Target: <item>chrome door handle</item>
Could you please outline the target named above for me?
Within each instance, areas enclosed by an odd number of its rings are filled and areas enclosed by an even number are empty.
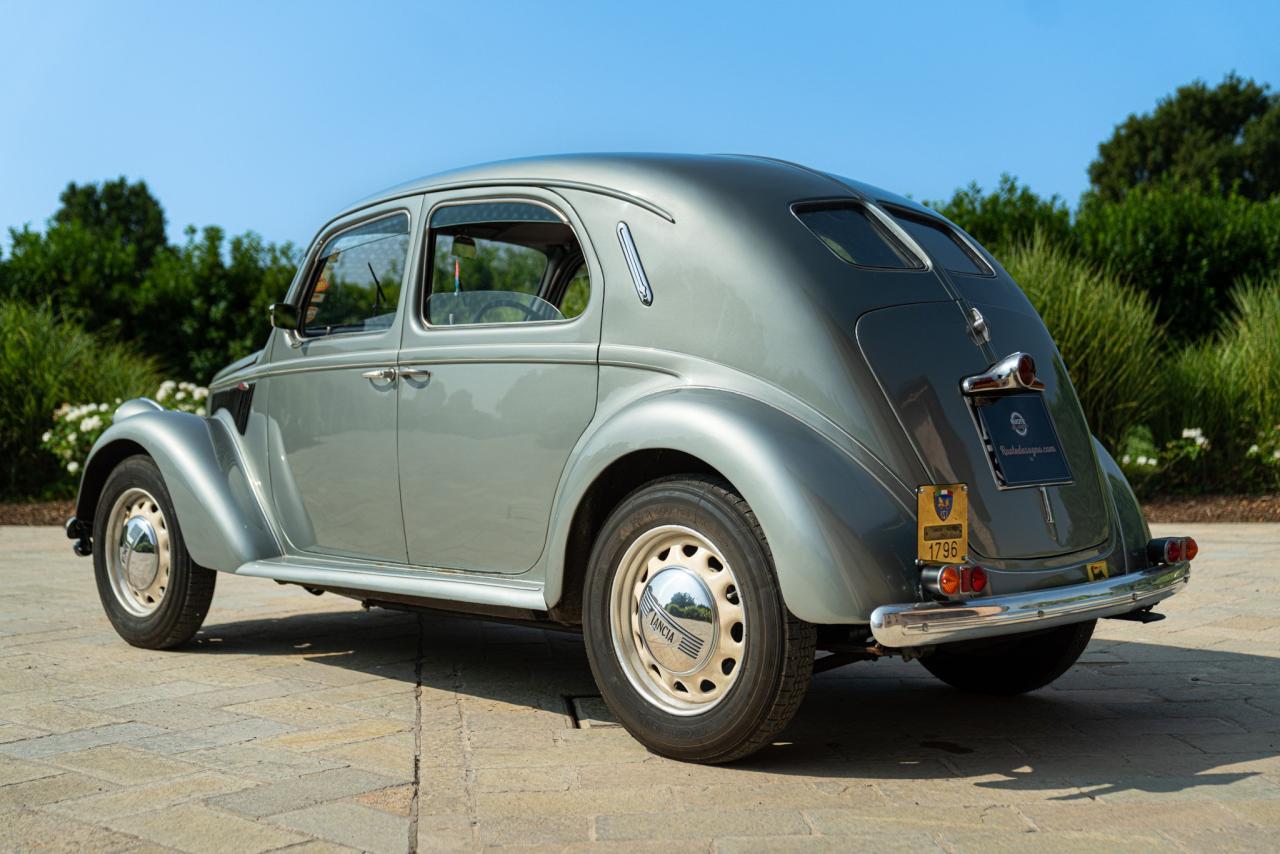
[[[432,375],[431,371],[425,368],[401,367],[398,370],[398,376],[403,378],[414,379],[429,380]]]
[[[362,372],[360,377],[370,380],[383,380],[394,381],[397,376],[397,370],[393,367],[385,367]]]

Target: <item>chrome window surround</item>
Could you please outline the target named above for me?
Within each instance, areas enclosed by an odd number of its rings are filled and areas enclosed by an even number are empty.
[[[377,210],[352,219],[339,222],[320,233],[312,242],[296,277],[285,298],[299,307],[299,317],[303,316],[306,303],[309,299],[314,285],[314,277],[317,267],[324,259],[321,253],[328,246],[332,239],[348,231],[391,216],[405,216],[409,221],[410,250],[406,254],[405,270],[402,274],[401,286],[402,291],[411,266],[408,262],[412,255],[413,213],[406,207],[397,207],[384,210]],[[301,330],[280,330],[289,347],[296,349],[308,340],[317,340],[335,335],[349,336],[356,335],[383,335],[386,329],[368,330],[353,330],[320,334],[304,335]]]
[[[428,299],[431,295],[426,290],[431,286],[434,273],[434,257],[435,237],[432,233],[431,223],[437,212],[443,208],[479,204],[505,203],[535,205],[550,211],[558,220],[570,229],[583,252],[583,261],[588,273],[589,285],[588,307],[595,298],[596,283],[591,275],[590,265],[586,263],[586,245],[579,235],[579,231],[564,213],[546,201],[534,198],[505,196],[464,198],[441,201],[432,206],[423,219],[427,237],[422,246],[423,255],[416,295],[418,302],[413,314],[424,330],[499,329],[517,327],[564,325],[578,322],[586,313],[586,309],[576,317],[553,320],[484,323],[480,324],[441,325],[429,323],[426,312]]]

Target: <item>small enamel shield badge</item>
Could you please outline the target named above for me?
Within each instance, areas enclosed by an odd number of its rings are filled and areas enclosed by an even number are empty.
[[[936,513],[940,521],[944,521],[950,516],[954,501],[954,495],[952,491],[948,489],[939,489],[934,496],[934,504]]]

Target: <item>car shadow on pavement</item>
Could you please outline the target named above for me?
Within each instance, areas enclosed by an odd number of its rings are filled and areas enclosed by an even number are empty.
[[[1144,798],[1260,778],[1259,766],[1280,756],[1280,669],[1270,657],[1228,652],[1096,639],[1077,666],[1051,687],[1021,697],[999,698],[961,693],[940,683],[917,663],[892,659],[854,664],[819,674],[791,725],[770,746],[731,766],[738,771],[816,778],[863,778],[891,788],[921,780],[962,779],[992,790],[1035,790],[1060,801],[1143,792]],[[305,661],[413,683],[420,679],[425,693],[452,692],[490,707],[526,707],[565,713],[564,727],[575,725],[567,700],[597,694],[579,635],[441,615],[418,615],[375,609],[368,612],[345,610],[207,625],[186,653],[301,657]]]

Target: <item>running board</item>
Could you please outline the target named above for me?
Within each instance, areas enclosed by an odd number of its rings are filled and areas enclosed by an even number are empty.
[[[454,573],[396,568],[359,569],[286,559],[254,561],[244,564],[235,571],[237,575],[266,578],[313,588],[337,588],[369,594],[368,599],[378,599],[377,593],[421,599],[494,606],[540,612],[547,612],[542,584],[516,579],[504,579],[458,572]]]

